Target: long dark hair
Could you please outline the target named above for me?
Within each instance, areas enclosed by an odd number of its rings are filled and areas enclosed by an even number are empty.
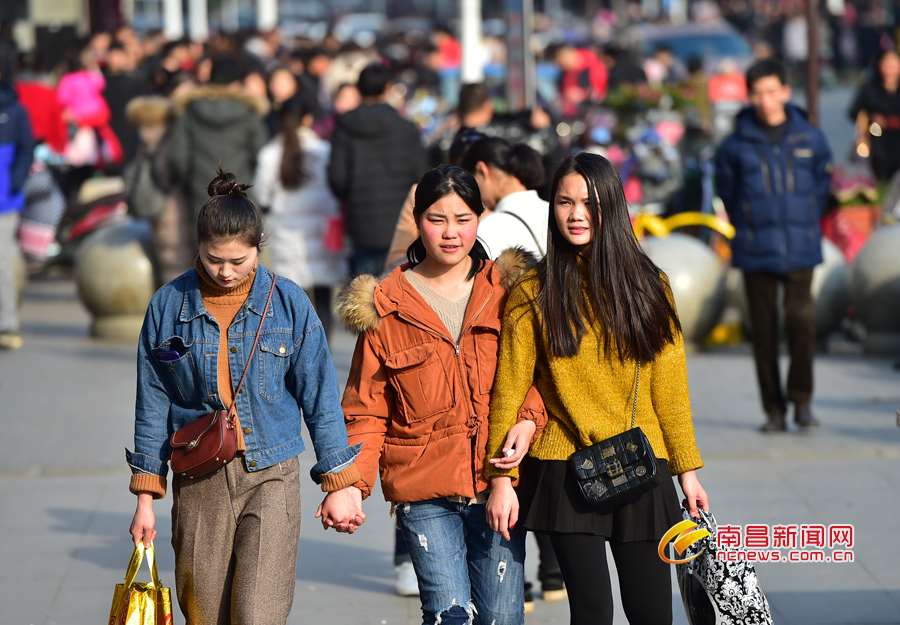
[[[543,185],[546,177],[543,164],[540,155],[533,149],[525,144],[512,144],[504,139],[496,137],[488,137],[475,142],[459,161],[459,166],[474,174],[477,163],[483,162],[517,178],[527,189],[537,189]]]
[[[413,215],[417,224],[425,211],[441,199],[452,194],[456,195],[479,217],[484,209],[478,185],[473,176],[460,167],[443,164],[426,172],[418,183],[415,193]],[[484,266],[488,256],[480,242],[476,240],[469,254],[473,261],[467,280],[471,280]],[[426,249],[420,235],[407,249],[407,259],[414,266],[422,262],[426,256]]]
[[[548,354],[557,357],[569,357],[577,354],[588,325],[599,323],[606,348],[615,347],[620,362],[639,359],[643,362],[653,362],[666,345],[674,342],[681,329],[675,309],[668,296],[668,287],[659,269],[642,250],[634,236],[621,180],[616,170],[608,160],[596,154],[583,152],[564,158],[553,177],[551,190],[547,254],[538,267],[537,277],[539,284],[537,303],[548,333]],[[560,181],[569,174],[581,175],[587,183],[593,236],[585,259],[581,261],[575,249],[563,236],[556,221],[554,208]],[[579,262],[588,263],[587,279],[583,280]]]
[[[263,232],[263,220],[261,211],[245,192],[251,185],[239,183],[234,174],[225,171],[219,162],[216,176],[208,185],[207,190],[209,197],[200,210],[197,222],[197,243],[211,242],[216,243],[225,241],[238,240],[249,247],[261,247]]]
[[[312,112],[312,106],[304,96],[297,94],[284,101],[279,113],[280,134],[283,140],[283,154],[280,166],[280,181],[284,189],[296,189],[302,186],[307,180],[307,173],[304,168],[304,156],[298,133],[304,118]]]

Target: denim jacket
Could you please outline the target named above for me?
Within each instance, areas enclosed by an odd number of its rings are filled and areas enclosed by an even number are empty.
[[[361,445],[349,446],[340,402],[339,387],[322,326],[302,288],[287,279],[278,278],[258,345],[236,404],[246,447],[244,460],[250,472],[263,469],[300,454],[305,448],[301,434],[301,413],[310,434],[318,461],[311,471],[312,479],[319,484],[322,473],[338,473],[353,464]],[[203,304],[197,272],[192,269],[161,288],[153,297],[145,317],[139,342],[134,452],[126,449],[126,459],[133,472],[167,475],[171,433],[205,414],[225,408],[218,393],[218,351],[220,328]],[[256,334],[272,282],[272,272],[260,265],[244,306],[239,310],[229,329],[229,356],[233,387],[237,388]],[[159,354],[174,351],[182,355],[174,360],[159,360]]]

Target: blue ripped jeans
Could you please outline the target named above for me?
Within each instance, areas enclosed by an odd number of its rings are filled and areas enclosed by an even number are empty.
[[[398,505],[397,510],[398,524],[405,538],[419,583],[424,625],[524,625],[524,575],[525,531],[520,527],[510,532],[511,541],[505,540],[487,525],[484,504],[455,503],[443,498]]]

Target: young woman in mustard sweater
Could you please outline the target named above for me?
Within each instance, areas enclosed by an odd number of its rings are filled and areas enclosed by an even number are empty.
[[[609,542],[618,572],[624,611],[630,623],[646,625],[672,623],[671,567],[656,553],[662,534],[682,519],[671,475],[677,475],[685,498],[683,505],[695,516],[698,508],[708,509],[707,496],[694,474],[703,465],[695,441],[690,408],[683,338],[667,280],[641,249],[633,235],[621,181],[611,163],[596,154],[582,153],[565,158],[552,182],[547,256],[536,268],[523,276],[509,297],[502,327],[500,360],[492,398],[487,476],[491,476],[491,494],[487,509],[489,525],[503,535],[519,521],[528,530],[548,534],[556,552],[568,592],[572,624],[612,623],[613,609],[606,550]],[[644,431],[658,460],[661,485],[608,513],[598,512],[583,500],[568,459],[575,451],[630,429],[639,362],[635,424]],[[519,472],[505,456],[504,438],[532,384],[538,388],[547,408],[548,425],[521,465],[520,502],[510,483]]]

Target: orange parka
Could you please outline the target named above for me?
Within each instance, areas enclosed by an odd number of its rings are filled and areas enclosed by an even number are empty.
[[[498,361],[500,326],[508,294],[517,278],[535,263],[533,257],[520,249],[509,249],[476,274],[458,345],[451,337],[440,318],[402,274],[409,264],[397,268],[379,282],[371,275],[358,276],[342,291],[337,303],[338,314],[347,329],[359,334],[342,403],[350,444],[362,443],[362,450],[355,463],[362,478],[357,484],[366,498],[370,495],[379,471],[385,499],[398,504],[447,496],[473,497],[490,487],[484,476],[491,392]],[[539,393],[533,388],[520,412],[520,418],[535,420],[539,433],[547,419]]]

